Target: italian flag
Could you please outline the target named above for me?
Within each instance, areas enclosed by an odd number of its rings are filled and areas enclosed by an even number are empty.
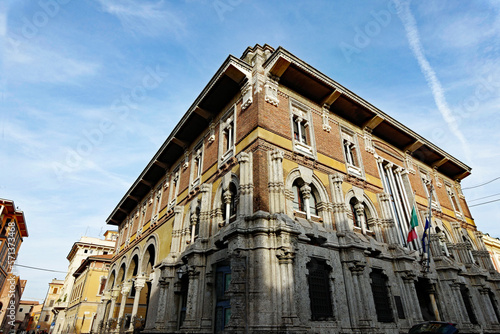
[[[418,238],[416,231],[416,227],[418,226],[418,220],[416,210],[416,208],[414,204],[412,211],[411,216],[410,226],[411,224],[411,229],[408,234],[407,241],[408,243]]]

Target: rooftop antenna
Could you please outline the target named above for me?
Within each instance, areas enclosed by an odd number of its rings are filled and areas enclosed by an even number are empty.
[[[89,226],[87,226],[85,233],[84,237],[85,236],[87,236],[87,234]]]

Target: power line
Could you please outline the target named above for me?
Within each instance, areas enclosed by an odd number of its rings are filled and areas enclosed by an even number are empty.
[[[469,202],[476,201],[482,199],[488,198],[500,195],[500,193],[496,193],[498,194],[495,194],[487,196],[474,199],[470,200],[467,201]]]
[[[500,179],[500,177],[496,177],[498,178],[495,178],[485,183],[478,185],[470,187],[462,188],[462,190],[472,189],[475,188],[483,186],[492,182],[496,180]]]
[[[29,266],[17,264],[14,264],[15,266],[27,268],[32,269],[43,271],[51,272],[64,273],[66,274],[68,272],[62,271],[60,271],[48,269],[36,267]]]
[[[469,206],[469,207],[473,207],[482,205],[494,202],[500,201],[500,199],[498,199],[490,201],[477,204]]]

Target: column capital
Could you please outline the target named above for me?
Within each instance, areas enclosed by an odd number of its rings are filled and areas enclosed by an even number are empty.
[[[304,184],[300,189],[301,192],[304,198],[305,199],[306,199],[310,198],[311,194],[311,188],[308,184]]]
[[[132,283],[128,282],[124,282],[126,283],[123,283],[121,290],[122,295],[125,295],[129,293],[132,287]]]

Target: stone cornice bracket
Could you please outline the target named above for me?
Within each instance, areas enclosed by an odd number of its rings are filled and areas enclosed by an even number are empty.
[[[252,87],[251,80],[248,80],[246,84],[242,87],[241,92],[242,90],[242,104],[241,109],[244,110],[253,103],[253,93]]]
[[[363,132],[364,142],[365,146],[365,150],[370,153],[374,154],[375,152],[375,150],[373,146],[372,137],[372,128],[368,127],[364,127]]]
[[[406,168],[411,174],[415,174],[416,172],[415,167],[414,169],[414,164],[412,154],[412,152],[408,150],[405,153],[405,158]]]
[[[215,125],[213,120],[211,120],[209,126],[209,130],[208,143],[210,144],[214,142],[215,140]]]
[[[279,103],[278,94],[278,85],[279,77],[273,75],[269,73],[268,77],[264,85],[265,91],[265,101],[277,107]]]

